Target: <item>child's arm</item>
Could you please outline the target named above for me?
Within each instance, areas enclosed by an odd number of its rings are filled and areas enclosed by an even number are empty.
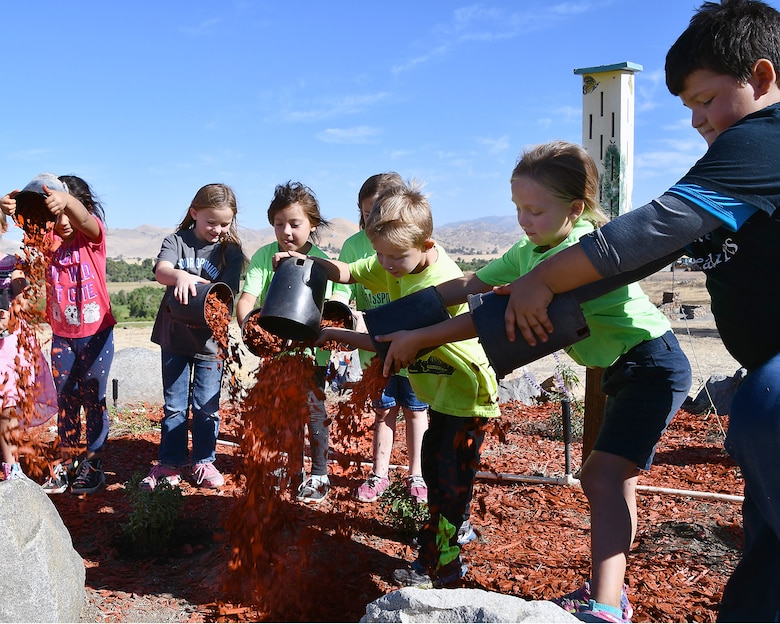
[[[236,305],[236,316],[239,327],[242,325],[244,320],[249,313],[253,311],[257,298],[256,296],[246,292],[242,292]]]
[[[475,273],[467,275],[444,282],[436,286],[437,291],[441,297],[446,307],[464,303],[468,300],[468,295],[487,292],[491,290],[492,286],[480,280]]]
[[[329,280],[335,283],[348,284],[356,283],[351,275],[348,264],[340,261],[311,255],[307,256],[294,251],[286,252],[277,252],[273,258],[273,263],[274,271],[278,266],[279,262],[288,257],[291,257],[304,259],[308,258],[321,265],[326,269]]]
[[[155,267],[155,277],[160,284],[174,287],[174,295],[179,302],[183,305],[187,305],[190,295],[194,297],[197,293],[196,284],[201,283],[207,283],[209,282],[201,277],[176,268],[170,261],[160,260]]]
[[[101,238],[101,230],[97,220],[77,198],[66,192],[49,190],[47,186],[43,185],[43,191],[47,193],[46,206],[53,215],[57,216],[64,212],[68,217],[73,228],[81,232],[92,242],[99,242]]]
[[[0,210],[8,216],[12,216],[15,214],[16,206],[16,201],[15,197],[20,191],[15,189],[9,193],[0,198]]]
[[[367,333],[343,328],[333,327],[322,328],[319,336],[314,343],[314,346],[322,347],[327,343],[332,341],[334,342],[346,344],[353,348],[358,348],[367,351],[375,351],[375,347],[370,337]]]
[[[391,342],[384,360],[383,375],[388,376],[395,373],[402,368],[407,367],[416,360],[419,352],[425,349],[436,347],[449,343],[476,337],[477,333],[471,314],[465,313],[446,320],[439,323],[415,330],[403,330],[384,335],[374,337],[379,342]]]

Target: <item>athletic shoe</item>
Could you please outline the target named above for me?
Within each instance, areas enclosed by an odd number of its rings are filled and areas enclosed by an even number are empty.
[[[404,587],[414,587],[420,589],[431,589],[451,586],[455,584],[466,575],[467,567],[459,558],[442,567],[435,575],[430,575],[418,561],[414,561],[408,568],[397,569],[393,571],[392,576],[394,582],[398,585]]]
[[[43,483],[42,488],[46,494],[60,494],[65,492],[70,485],[72,467],[72,463],[61,462],[49,467],[50,475]]]
[[[381,477],[373,473],[372,473],[362,485],[358,487],[356,495],[357,500],[368,503],[376,501],[380,497],[381,497],[390,484],[389,477]]]
[[[221,487],[225,481],[223,476],[214,466],[212,462],[197,463],[193,470],[193,476],[197,485],[201,487],[215,489]]]
[[[76,494],[92,494],[105,485],[105,474],[102,468],[102,460],[98,458],[83,459],[78,467],[76,475],[71,487],[71,493]]]
[[[4,480],[19,479],[25,477],[20,465],[18,462],[8,463],[2,462],[2,469]]]
[[[581,587],[574,591],[561,597],[553,599],[552,601],[566,611],[573,614],[577,613],[579,609],[587,607],[591,599],[591,586],[590,579],[587,579]],[[629,621],[633,615],[633,608],[627,596],[625,583],[622,588],[620,606],[622,610],[622,616],[625,621]]]
[[[622,624],[631,622],[627,619],[621,615],[612,612],[607,605],[602,605],[591,599],[587,605],[582,605],[574,615],[578,620],[586,622],[609,622]],[[619,608],[613,608],[617,611]]]
[[[471,524],[469,520],[465,520],[458,529],[457,538],[457,542],[459,546],[463,546],[477,539],[478,535]]]
[[[327,498],[330,488],[329,479],[327,475],[312,475],[302,483],[298,489],[298,493],[296,498],[298,502],[318,504]]]
[[[421,503],[427,503],[428,489],[423,477],[419,475],[411,475],[406,480],[406,487],[411,497],[415,499],[416,502]]]
[[[149,491],[153,491],[161,480],[166,479],[171,486],[175,486],[179,484],[181,480],[180,474],[178,469],[164,464],[155,464],[152,468],[147,477],[142,480],[139,485],[139,489]]]

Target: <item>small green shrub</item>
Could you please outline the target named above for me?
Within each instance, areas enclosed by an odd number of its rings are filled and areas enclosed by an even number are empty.
[[[382,510],[389,525],[405,538],[410,539],[416,535],[423,524],[430,516],[427,504],[418,502],[409,494],[404,479],[393,479],[390,485],[379,500]]]
[[[140,489],[139,485],[144,476],[136,471],[126,485],[125,490],[130,501],[131,511],[127,523],[122,524],[121,528],[140,552],[145,554],[159,551],[166,545],[176,524],[183,499],[182,490],[177,486],[173,486],[165,479],[161,479],[157,484],[154,490],[150,491]]]

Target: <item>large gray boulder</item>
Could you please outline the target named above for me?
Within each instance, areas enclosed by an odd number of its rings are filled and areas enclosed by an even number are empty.
[[[554,623],[578,622],[579,620],[550,601],[528,601],[515,597],[482,590],[465,588],[428,590],[411,588],[404,588],[385,595],[366,606],[366,615],[359,621],[366,622],[544,622]]]
[[[0,622],[78,622],[85,597],[85,568],[82,558],[73,547],[71,537],[56,508],[39,485],[26,478],[0,481],[0,604]]]

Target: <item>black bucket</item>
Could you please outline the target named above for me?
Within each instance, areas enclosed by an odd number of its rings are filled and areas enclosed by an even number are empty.
[[[232,289],[226,283],[218,282],[214,283],[196,283],[196,296],[190,294],[187,305],[181,304],[175,297],[171,297],[167,307],[173,319],[191,326],[201,328],[207,328],[205,312],[206,298],[212,292],[227,305],[230,314],[232,317],[234,301]]]
[[[276,269],[272,279],[257,323],[267,331],[279,337],[296,341],[306,341],[315,339],[320,333],[322,313],[328,279],[326,269],[309,258],[297,258],[291,257],[283,260]]]
[[[452,318],[436,288],[431,286],[381,306],[364,311],[364,317],[366,326],[377,353],[384,360],[391,343],[383,342],[375,342],[374,335],[386,335],[396,331],[417,329],[433,325]],[[433,350],[431,347],[418,353],[417,358]]]
[[[55,175],[50,173],[44,173],[38,175],[31,181],[15,196],[16,204],[16,211],[13,218],[16,224],[30,235],[37,231],[50,229],[57,218],[52,214],[46,205],[46,194],[43,188],[44,184],[49,191],[61,191],[68,192],[67,186]]]
[[[331,322],[336,327],[353,330],[355,326],[355,320],[352,311],[349,306],[342,302],[337,300],[328,300],[324,302],[322,314],[322,320]]]
[[[591,335],[579,302],[575,296],[569,293],[555,295],[547,310],[548,316],[554,327],[554,331],[548,335],[547,342],[538,341],[534,347],[529,346],[518,330],[514,343],[509,341],[506,334],[504,317],[508,303],[509,297],[489,292],[469,296],[468,304],[479,339],[499,380],[516,369],[584,339]]]

